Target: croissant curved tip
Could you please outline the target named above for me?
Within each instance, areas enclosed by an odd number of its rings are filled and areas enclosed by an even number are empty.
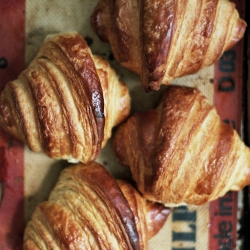
[[[245,166],[245,167],[246,168],[242,169],[242,173],[241,177],[239,177],[235,180],[239,180],[237,182],[235,181],[230,188],[231,191],[237,191],[237,192],[241,190],[246,186],[250,185],[250,170],[249,166]]]
[[[149,82],[147,87],[145,89],[146,92],[149,92],[154,91],[152,92],[156,91],[155,92],[159,90],[161,86],[162,82],[162,80],[158,80],[160,81],[153,81]],[[164,83],[164,85],[168,85],[168,83]]]
[[[233,47],[236,44],[242,39],[245,33],[247,27],[247,23],[242,19],[238,18],[237,21],[236,21],[232,31],[232,35],[226,46],[224,50],[226,51]]]
[[[124,142],[123,144],[123,140],[125,131],[125,127],[122,123],[122,125],[120,125],[115,134],[115,136],[113,140],[113,148],[116,154],[117,161],[121,164],[125,165],[129,165],[128,164],[126,160],[127,159],[126,154],[126,146]]]
[[[90,23],[92,28],[98,36],[101,41],[105,42],[109,42],[109,40],[107,34],[107,30],[105,22],[103,19],[104,19],[104,13],[103,8],[105,8],[105,5],[102,4],[102,1],[100,1],[95,8],[93,13],[91,14],[90,19]]]
[[[233,31],[234,36],[233,38],[236,42],[241,39],[244,35],[247,27],[247,23],[242,19],[238,19]]]

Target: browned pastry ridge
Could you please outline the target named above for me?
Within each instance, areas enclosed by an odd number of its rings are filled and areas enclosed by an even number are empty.
[[[217,61],[224,51],[229,49],[242,38],[246,28],[246,23],[239,16],[234,3],[227,0],[115,0],[100,0],[91,16],[91,24],[94,30],[101,40],[110,43],[113,51],[114,57],[125,67],[140,75],[145,91],[158,90],[161,84],[168,84],[174,79],[186,75],[195,73],[202,68],[212,64]]]
[[[45,153],[51,158],[76,159],[84,163],[96,159],[111,134],[112,127],[124,120],[130,112],[130,99],[128,90],[124,83],[120,82],[117,75],[107,62],[101,58],[92,54],[85,41],[77,32],[70,32],[48,37],[41,46],[35,58],[30,64],[27,69],[23,71],[17,79],[8,83],[0,96],[0,124],[7,132],[26,143],[32,151]]]
[[[24,235],[24,249],[51,249],[55,250],[70,249],[104,249],[108,250],[113,249],[117,250],[122,249],[126,250],[133,249],[147,249],[148,240],[157,233],[164,224],[171,210],[160,204],[145,200],[132,185],[125,181],[116,181],[106,169],[98,163],[93,162],[86,165],[80,164],[68,167],[63,170],[55,187],[51,192],[48,200],[38,205],[26,227]]]
[[[165,91],[161,102],[157,109],[139,112],[130,117],[127,121],[118,127],[114,137],[113,145],[119,162],[130,167],[134,181],[135,181],[138,189],[143,195],[147,199],[163,203],[168,206],[174,206],[182,204],[190,204],[201,205],[222,196],[229,190],[238,191],[250,183],[250,149],[243,143],[235,130],[230,126],[221,121],[215,109],[198,89],[187,87],[170,85]]]

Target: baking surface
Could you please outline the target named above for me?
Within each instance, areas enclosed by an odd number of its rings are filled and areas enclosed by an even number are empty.
[[[80,0],[66,1],[54,0],[52,1],[26,0],[26,6],[25,61],[26,67],[34,57],[37,50],[47,35],[68,31],[77,31],[89,42],[90,48],[93,54],[98,54],[105,58],[118,73],[122,81],[124,81],[130,90],[132,108],[130,113],[156,107],[164,90],[167,87],[162,87],[160,91],[156,93],[145,93],[142,87],[138,76],[120,66],[114,59],[109,45],[101,42],[94,33],[90,26],[90,16],[98,0]],[[211,227],[209,215],[209,204],[198,208],[191,206],[178,208],[168,219],[166,223],[159,233],[149,242],[149,249],[165,250],[176,249],[200,249],[204,250],[209,249],[209,228]],[[50,191],[56,183],[59,174],[61,170],[70,164],[65,161],[51,159],[44,155],[32,152],[25,146],[24,153],[24,183],[25,205],[25,222],[28,221],[37,204],[47,199]],[[197,74],[175,80],[172,84],[183,85],[197,87],[205,94],[211,103],[214,103],[214,65],[203,69]],[[127,168],[118,164],[112,149],[112,137],[101,153],[97,161],[104,165],[115,177],[129,179],[130,173]],[[173,235],[177,235],[184,232],[195,239],[185,241],[175,240]],[[185,214],[185,220],[177,220],[179,214]]]

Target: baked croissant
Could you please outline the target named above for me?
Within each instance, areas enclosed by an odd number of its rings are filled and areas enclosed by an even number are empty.
[[[110,136],[112,128],[123,120],[129,114],[130,106],[130,99],[128,90],[124,83],[120,82],[117,75],[107,62],[97,56],[92,55],[84,39],[75,32],[70,32],[48,37],[41,46],[35,58],[30,64],[27,69],[23,71],[17,79],[8,83],[0,96],[0,125],[9,133],[26,143],[32,151],[46,153],[50,158],[75,159],[85,163],[96,158]]]
[[[130,117],[127,121],[118,127],[114,135],[113,146],[119,162],[130,167],[133,178],[139,190],[143,195],[147,199],[163,203],[168,206],[174,206],[182,204],[189,204],[200,205],[224,195],[228,190],[237,191],[250,183],[250,149],[243,143],[235,130],[230,126],[221,121],[215,109],[198,89],[194,88],[173,85],[168,87],[164,94],[161,102],[157,109],[139,112]]]
[[[154,90],[158,90],[161,84],[168,84],[174,79],[186,75],[195,73],[203,67],[210,65],[217,61],[224,51],[229,49],[242,38],[246,28],[246,23],[239,16],[234,4],[227,0],[141,0],[137,1],[131,0],[100,0],[91,16],[91,24],[94,30],[101,40],[110,43],[115,58],[125,67],[140,75],[142,83],[146,91]]]
[[[50,194],[48,201],[42,203],[38,205],[26,227],[24,235],[24,249],[116,249],[114,250],[122,249],[126,250],[131,249],[147,249],[147,242],[149,238],[156,234],[164,224],[171,209],[165,207],[161,204],[151,202],[144,199],[132,185],[125,181],[116,181],[106,169],[102,165],[92,162],[87,165],[79,164],[65,168],[62,172],[56,185]]]

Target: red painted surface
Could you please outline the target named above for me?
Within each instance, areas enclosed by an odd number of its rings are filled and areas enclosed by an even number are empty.
[[[10,249],[21,249],[23,229],[24,229],[24,179],[23,174],[24,170],[23,157],[23,147],[21,143],[9,137],[1,130],[0,133],[0,154],[1,152],[0,160],[1,175],[1,181],[4,181],[4,194],[0,210],[0,248],[5,250]]]
[[[22,237],[24,226],[24,175],[23,144],[10,137],[2,130],[0,130],[0,182],[4,184],[4,194],[0,210],[0,250],[10,250],[22,249]],[[3,58],[7,60],[7,67],[0,68],[0,91],[2,90],[7,82],[16,78],[25,66],[25,0],[0,0],[0,60]]]
[[[222,56],[219,62],[215,63],[214,92],[214,103],[222,120],[230,124],[240,133],[242,109],[242,99],[243,77],[243,38],[235,47],[231,49]],[[220,249],[236,249],[237,233],[237,225],[238,221],[237,217],[238,201],[238,194],[235,192],[230,192],[223,197],[210,203],[210,221],[209,244],[209,250]],[[234,0],[241,17],[244,19],[245,1],[238,0]]]
[[[209,244],[209,250],[221,249],[236,250],[237,230],[237,218],[238,200],[238,196],[236,192],[229,192],[223,197],[217,200],[210,203],[210,221]]]

